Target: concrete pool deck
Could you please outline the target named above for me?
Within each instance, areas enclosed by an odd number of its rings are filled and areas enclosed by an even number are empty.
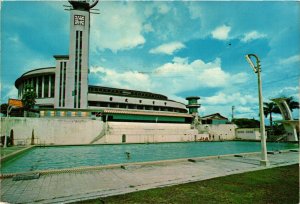
[[[204,159],[198,159],[191,162],[186,160],[182,160],[174,162],[160,162],[156,164],[138,165],[140,164],[127,164],[121,168],[120,166],[113,168],[106,168],[90,171],[84,171],[64,173],[42,174],[39,179],[15,181],[11,178],[1,179],[1,201],[12,203],[65,203],[78,201],[121,194],[143,190],[185,183],[204,180],[228,175],[264,169],[266,168],[259,165],[260,158],[260,154],[248,154],[241,157],[232,156],[212,157]],[[295,164],[299,163],[299,152],[286,151],[281,153],[269,154],[268,157],[270,161],[270,168]]]

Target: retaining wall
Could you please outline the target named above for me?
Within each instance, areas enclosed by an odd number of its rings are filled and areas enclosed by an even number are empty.
[[[16,145],[19,144],[29,145],[31,142],[32,135],[34,135],[34,140],[35,144],[53,144],[57,145],[74,144],[88,144],[95,138],[99,135],[102,130],[104,126],[102,121],[89,119],[77,118],[22,118],[13,117],[9,118],[1,118],[1,136],[6,135],[10,135],[12,130],[14,137],[14,142]]]
[[[169,142],[177,142],[200,141],[207,141],[209,134],[199,134],[197,129],[191,129],[191,124],[181,124],[159,123],[150,123],[116,122],[109,122],[107,128],[107,135],[95,143],[146,143]]]
[[[43,118],[15,118],[1,118],[1,136],[5,135],[5,131],[7,136],[13,131],[15,145],[21,144],[28,145],[31,143],[32,134],[34,137],[34,143],[44,145],[68,145],[95,144],[128,143],[145,143],[168,142],[179,142],[217,140],[230,140],[235,139],[235,125],[199,125],[199,131],[191,128],[189,124],[148,123],[118,122],[110,122],[107,124],[99,120],[93,120],[89,118],[63,118],[59,117]]]
[[[199,125],[198,130],[199,128],[199,132],[208,133],[211,141],[227,140],[231,140],[236,139],[235,133],[235,129],[238,127],[234,124],[202,124],[204,125]]]

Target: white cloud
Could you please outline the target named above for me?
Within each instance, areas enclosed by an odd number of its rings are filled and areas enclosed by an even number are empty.
[[[272,98],[283,97],[289,97],[291,96],[295,98],[295,99],[299,99],[299,86],[295,86],[293,87],[284,87],[280,89],[273,92],[272,94]]]
[[[218,27],[214,30],[212,32],[212,34],[211,32],[213,38],[220,40],[224,40],[228,39],[229,36],[228,36],[231,29],[231,27],[225,25],[221,25],[223,26]]]
[[[225,104],[223,105],[230,104],[242,104],[240,105],[252,104],[257,103],[257,98],[251,95],[242,95],[241,93],[237,92],[238,93],[227,94],[220,92],[216,95],[209,97],[203,97],[202,102],[211,105],[217,105]]]
[[[143,30],[147,33],[152,32],[154,32],[154,30],[151,24],[149,23],[148,23],[143,26]]]
[[[151,82],[148,76],[139,72],[135,71],[129,71],[121,73],[116,71],[112,69],[108,69],[103,67],[91,67],[90,71],[93,74],[99,75],[100,79],[101,77],[101,82],[107,86],[109,85],[110,86],[119,88],[134,89],[140,90],[149,91],[149,87],[151,87]]]
[[[207,63],[199,59],[191,62],[189,62],[187,58],[183,58],[175,57],[172,62],[166,63],[154,69],[151,73],[147,74],[136,71],[131,71],[119,72],[108,68],[100,67],[92,67],[90,72],[99,77],[99,83],[115,87],[133,89],[156,92],[166,95],[173,99],[177,98],[179,101],[185,101],[177,97],[177,93],[190,90],[209,87],[218,88],[222,88],[246,82],[247,78],[245,76],[243,80],[234,80],[238,76],[242,76],[246,75],[242,73],[234,74],[233,75],[222,70],[220,58],[215,60],[215,61]],[[244,103],[249,100],[249,97],[244,100],[238,99]],[[240,95],[234,97],[235,99],[242,96]]]
[[[300,62],[300,55],[294,55],[287,58],[283,59],[280,59],[279,63],[283,65],[291,64],[293,63]]]
[[[149,52],[153,54],[164,54],[171,55],[175,52],[185,47],[185,45],[183,43],[179,42],[170,42],[172,43],[163,44],[157,47],[150,50]]]
[[[146,41],[142,34],[143,28],[143,18],[138,15],[137,10],[133,3],[107,2],[103,2],[101,5],[101,15],[97,16],[97,20],[95,16],[91,18],[92,29],[91,36],[92,48],[94,51],[98,49],[109,49],[115,52],[121,50],[125,50],[134,48],[140,45],[143,45]]]
[[[265,38],[266,36],[266,34],[263,34],[256,31],[252,31],[247,33],[246,33],[241,40],[243,42],[248,42],[256,39]]]
[[[239,106],[235,108],[235,112],[240,114],[243,113],[252,113],[253,111],[251,107],[247,106]]]
[[[1,97],[1,102],[0,100],[1,105],[3,103],[7,103],[9,98],[13,98],[16,99],[18,94],[18,92],[15,86],[13,85],[2,85],[2,83],[0,83]],[[5,93],[4,95],[2,94]]]

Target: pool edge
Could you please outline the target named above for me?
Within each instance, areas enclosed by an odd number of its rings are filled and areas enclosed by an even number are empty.
[[[37,171],[23,172],[4,174],[0,174],[0,179],[12,178],[13,177],[18,175],[35,174],[46,175],[50,174],[71,173],[82,172],[99,170],[119,168],[131,166],[142,166],[157,165],[162,164],[160,165],[171,163],[186,162],[190,159],[197,161],[214,159],[218,158],[231,157],[237,155],[241,155],[245,156],[250,155],[256,155],[262,153],[260,152],[247,152],[245,153],[239,153],[231,154],[219,155],[200,157],[190,157],[178,159],[165,160],[155,161],[140,162],[126,163],[112,164],[108,165],[88,166],[73,168],[57,169],[47,170]],[[280,150],[281,153],[286,153],[291,151],[289,150],[299,150],[297,149],[283,149],[285,150]],[[31,148],[35,146],[31,146],[25,149],[27,150]]]
[[[15,157],[15,156],[23,153],[30,150],[31,149],[35,147],[36,147],[36,145],[32,145],[27,147],[26,147],[23,149],[13,152],[12,153],[7,155],[0,158],[0,161],[1,163],[10,159],[13,157]]]

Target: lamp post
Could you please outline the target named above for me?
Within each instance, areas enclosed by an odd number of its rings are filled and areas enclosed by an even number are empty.
[[[257,55],[253,54],[248,54],[244,57],[246,57],[246,59],[254,71],[256,74],[257,72],[258,82],[258,86],[259,104],[260,124],[261,140],[261,158],[260,165],[265,166],[269,166],[269,162],[267,156],[266,138],[265,133],[264,115],[263,108],[262,89],[261,79],[260,72],[261,72],[260,61]],[[251,57],[254,57],[256,60],[256,65],[252,62]]]

